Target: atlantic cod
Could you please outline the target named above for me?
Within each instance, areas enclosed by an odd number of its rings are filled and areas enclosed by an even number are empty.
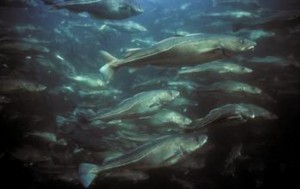
[[[150,169],[170,166],[175,164],[193,152],[201,148],[207,141],[207,135],[188,134],[184,135],[175,134],[173,135],[166,135],[158,138],[152,141],[148,142],[125,154],[113,159],[107,161],[101,166],[96,165],[87,163],[81,163],[79,166],[79,174],[80,180],[84,187],[89,187],[98,174],[111,171],[124,169],[145,170]]]
[[[178,66],[183,66],[194,65],[225,58],[244,51],[253,50],[256,45],[254,41],[234,36],[226,35],[216,35],[196,34],[192,34],[187,36],[175,37],[168,38],[153,45],[152,47],[144,49],[136,49],[130,52],[122,59],[118,59],[105,51],[101,51],[103,59],[108,62],[99,69],[104,78],[108,82],[112,80],[115,70],[123,66],[136,67],[148,65],[163,66],[171,67]]]
[[[86,12],[93,16],[94,17],[100,19],[123,19],[140,14],[144,11],[143,10],[137,6],[132,3],[125,2],[127,1],[125,0],[81,0],[77,1],[73,0],[67,2],[55,3],[50,0],[43,0],[46,4],[50,4],[54,6],[54,7],[58,9],[63,8],[70,10],[74,12]]]
[[[180,92],[175,90],[151,90],[153,91],[148,91],[139,93],[131,97],[124,100],[109,111],[91,118],[91,121],[102,120],[108,120],[119,119],[127,117],[135,117],[148,115],[157,111],[166,103],[171,101],[178,96],[179,96]]]

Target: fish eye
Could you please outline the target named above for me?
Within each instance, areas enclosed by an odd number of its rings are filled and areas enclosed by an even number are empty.
[[[244,39],[240,39],[239,41],[242,45],[243,43],[244,45],[245,41]]]

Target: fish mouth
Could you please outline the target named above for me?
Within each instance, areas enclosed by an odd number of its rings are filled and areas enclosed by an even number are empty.
[[[250,51],[250,50],[254,51],[255,45],[251,45],[251,46],[245,48],[245,50]]]

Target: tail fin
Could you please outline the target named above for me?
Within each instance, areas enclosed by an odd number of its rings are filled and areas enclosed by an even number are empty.
[[[85,188],[89,187],[92,182],[93,182],[97,175],[99,171],[99,166],[93,164],[85,163],[81,163],[79,166],[79,174],[80,180],[83,185]]]
[[[113,77],[115,70],[117,69],[116,62],[120,60],[118,59],[107,52],[105,51],[100,51],[102,57],[107,63],[101,67],[99,71],[107,82],[111,81]]]

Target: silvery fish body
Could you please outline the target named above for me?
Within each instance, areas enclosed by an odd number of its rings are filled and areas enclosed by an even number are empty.
[[[254,86],[241,82],[239,82],[231,80],[228,80],[224,81],[216,82],[208,86],[199,89],[199,91],[206,92],[219,92],[234,93],[238,93],[238,92],[250,94],[261,94],[262,92],[262,90]]]
[[[132,97],[128,98],[124,100],[115,107],[111,109],[111,110],[103,114],[101,114],[96,116],[91,119],[92,121],[99,120],[110,120],[123,118],[130,117],[135,117],[144,116],[155,112],[159,110],[163,105],[164,104],[171,101],[179,95],[179,92],[175,90],[151,90],[153,91],[142,92],[137,94]]]
[[[262,119],[272,120],[277,119],[277,116],[271,112],[263,108],[253,104],[238,103],[240,104],[228,104],[214,109],[209,112],[205,117],[195,120],[194,123],[193,127],[189,127],[192,129],[198,128],[202,128],[210,125],[214,123],[223,124],[230,123],[230,125],[242,123],[247,121],[250,120],[261,118]]]
[[[144,11],[143,10],[137,6],[132,4],[130,4],[125,0],[83,0],[79,1],[75,1],[60,3],[54,4],[54,7],[59,8],[63,8],[76,12],[87,12],[93,16],[93,17],[101,19],[123,19],[140,14]]]
[[[255,42],[239,37],[228,35],[193,34],[186,36],[168,38],[153,45],[152,47],[144,49],[137,49],[129,53],[122,59],[118,59],[107,52],[101,51],[103,58],[108,62],[100,68],[100,72],[107,81],[111,80],[116,69],[124,66],[135,67],[139,67],[147,65],[164,66],[168,67],[183,66],[194,65],[225,58],[246,51],[253,50],[256,45]]]
[[[191,74],[195,74],[214,73],[222,74],[229,73],[240,74],[251,73],[252,71],[252,69],[236,64],[228,62],[223,62],[218,61],[214,62],[211,62],[195,66],[196,67],[185,67],[181,68],[178,72],[178,74],[187,74],[185,75]]]
[[[184,158],[188,155],[200,148],[206,143],[208,137],[205,135],[198,135],[194,134],[182,135],[175,134],[173,135],[166,135],[158,138],[152,141],[148,142],[129,152],[117,158],[106,161],[103,165],[99,166],[92,164],[85,163],[81,163],[79,167],[79,173],[81,182],[86,188],[91,184],[98,174],[101,174],[101,172],[126,169],[136,169],[143,170],[169,166],[173,165]]]

